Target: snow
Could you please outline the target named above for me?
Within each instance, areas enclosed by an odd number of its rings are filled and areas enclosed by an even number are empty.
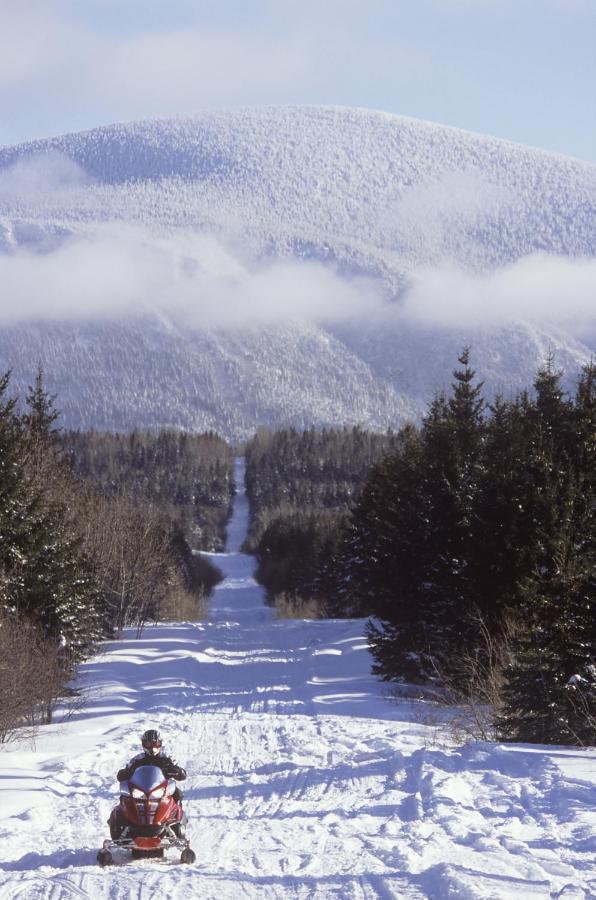
[[[368,268],[401,269],[450,257],[474,265],[509,261],[536,250],[567,255],[593,255],[596,249],[593,226],[596,185],[596,168],[589,163],[437,124],[371,110],[306,106],[278,106],[206,111],[191,117],[123,123],[0,149],[0,231],[8,244],[41,240],[52,242],[71,230],[106,221],[142,222],[162,229],[200,227],[215,233],[247,233],[277,251],[339,259]],[[36,188],[40,184],[50,185],[43,194]]]
[[[219,298],[238,270],[261,271],[256,262],[322,262],[343,288],[355,274],[370,277],[383,297],[400,298],[407,274],[417,270],[484,272],[506,267],[535,253],[579,260],[596,256],[596,167],[588,163],[440,125],[369,110],[298,106],[207,111],[192,117],[119,124],[0,149],[0,250],[15,262],[26,259],[25,284],[36,302],[14,302],[0,329],[0,365],[13,371],[13,387],[23,394],[34,377],[33,362],[43,365],[49,391],[57,393],[65,426],[115,430],[172,426],[196,431],[213,429],[237,443],[249,437],[260,423],[271,427],[359,424],[381,431],[420,417],[437,390],[450,383],[453,366],[463,345],[473,346],[474,363],[490,394],[512,395],[529,386],[550,351],[571,381],[594,352],[592,316],[587,334],[545,320],[515,321],[487,330],[462,314],[452,328],[405,320],[386,323],[375,316],[326,322],[260,322],[256,298],[268,305],[259,280],[250,296],[256,328],[216,329],[221,320],[205,298],[211,290],[197,286],[199,316],[191,316],[192,333],[167,314],[172,297],[161,297],[162,283],[184,297],[186,268],[210,272],[206,282]],[[60,258],[68,273],[52,293],[44,275],[33,290],[31,251],[39,251],[38,265]],[[122,282],[104,284],[103,274],[127,271],[131,259],[135,275],[117,321]],[[272,308],[293,311],[289,285],[275,289]],[[461,287],[452,283],[443,308],[459,308]],[[94,302],[111,309],[114,319],[93,321]],[[156,314],[138,322],[134,316],[149,301]],[[54,310],[55,321],[39,322],[40,310]],[[310,281],[304,285],[298,309],[311,295]],[[81,311],[89,308],[90,323],[82,320]],[[487,303],[478,284],[479,305]],[[47,306],[35,306],[40,292]]]
[[[425,721],[425,703],[397,698],[371,675],[362,621],[276,620],[254,580],[254,559],[238,551],[248,524],[246,498],[240,491],[229,530],[227,552],[213,557],[226,576],[215,592],[209,622],[161,623],[146,629],[138,641],[130,630],[80,667],[85,703],[66,721],[42,728],[34,745],[5,747],[0,766],[0,897],[5,898],[231,898],[512,898],[596,897],[596,750],[479,743],[454,748],[441,722]],[[183,867],[172,852],[167,860],[131,862],[101,871],[94,862],[117,791],[115,770],[137,750],[143,729],[159,726],[174,757],[190,771],[184,793],[196,863]]]

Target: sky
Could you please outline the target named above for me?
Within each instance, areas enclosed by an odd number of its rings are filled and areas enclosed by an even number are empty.
[[[270,104],[334,104],[380,109],[500,137],[596,162],[596,0],[166,0],[0,0],[0,146],[121,121],[189,113],[212,107]]]
[[[330,104],[374,108],[479,132],[596,162],[596,0],[233,0],[0,0],[0,145],[143,118],[190,114],[208,108],[269,104]],[[388,309],[381,286],[364,278],[353,279],[314,262],[252,258],[250,240],[242,250],[207,233],[158,234],[126,223],[97,221],[97,227],[39,251],[26,243],[0,258],[0,325],[40,318],[114,317],[159,309],[190,325],[208,322],[217,326],[295,318],[324,322],[394,316],[422,324],[498,326],[517,318],[554,323],[595,347],[596,326],[593,307],[596,261],[533,255],[486,274],[466,271],[447,260],[412,272],[401,304]],[[70,160],[46,156],[20,163],[0,174],[0,204],[38,202],[40,196],[79,190],[89,177]],[[399,213],[411,230],[440,247],[444,196],[431,181],[400,198]],[[488,192],[468,175],[447,185],[447,202],[459,219],[506,200]]]

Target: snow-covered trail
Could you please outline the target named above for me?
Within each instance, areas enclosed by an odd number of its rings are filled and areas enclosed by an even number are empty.
[[[210,622],[166,623],[147,628],[139,641],[130,631],[80,668],[87,701],[70,721],[42,728],[35,748],[5,748],[0,763],[0,898],[202,898],[436,898],[596,898],[596,752],[569,749],[475,744],[451,750],[440,726],[420,724],[419,703],[393,700],[371,674],[362,621],[282,621],[274,619],[253,576],[254,560],[238,552],[247,527],[246,500],[240,492],[228,533],[228,552],[215,558],[226,577],[214,594]],[[196,865],[182,866],[173,852],[167,861],[131,862],[100,871],[94,857],[106,831],[105,821],[117,794],[114,772],[138,747],[138,734],[154,724],[162,730],[173,753],[190,771],[185,791]]]
[[[255,629],[258,635],[262,627],[271,624],[273,616],[271,608],[266,605],[264,591],[254,578],[255,561],[253,557],[239,552],[246,537],[249,523],[249,506],[244,485],[245,467],[243,458],[236,461],[235,477],[236,491],[232,515],[227,527],[226,544],[226,554],[206,554],[224,574],[224,581],[217,586],[211,599],[209,620],[213,623],[225,625],[230,619],[237,626],[233,632],[233,640],[242,642],[247,633]]]

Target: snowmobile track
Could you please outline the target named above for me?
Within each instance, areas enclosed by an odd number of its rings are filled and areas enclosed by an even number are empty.
[[[228,898],[368,900],[463,897],[467,900],[572,900],[596,898],[596,751],[482,743],[452,747],[446,729],[421,723],[421,702],[391,698],[371,674],[362,621],[282,621],[274,619],[253,579],[254,560],[238,552],[247,524],[247,506],[240,492],[230,530],[230,551],[215,559],[227,578],[214,591],[210,622],[166,623],[146,628],[140,641],[129,631],[80,668],[87,704],[66,723],[44,727],[35,746],[6,746],[0,766],[0,897],[4,900],[165,900],[224,900]],[[94,857],[107,833],[106,821],[116,795],[115,771],[137,748],[139,733],[155,724],[165,734],[169,750],[190,773],[183,790],[196,864],[181,865],[177,850],[163,860],[125,861],[101,870]]]

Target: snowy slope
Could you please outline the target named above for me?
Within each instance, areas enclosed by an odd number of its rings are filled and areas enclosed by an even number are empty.
[[[189,118],[121,124],[0,149],[0,246],[12,260],[26,251],[46,260],[78,239],[85,250],[111,238],[110,248],[131,242],[131,253],[144,253],[148,244],[167,257],[163,276],[216,265],[208,250],[194,257],[189,236],[207,236],[234,259],[233,271],[215,285],[223,295],[237,268],[255,261],[319,261],[347,280],[364,275],[372,279],[385,299],[399,303],[407,274],[420,267],[455,266],[469,273],[491,271],[539,252],[574,259],[596,256],[596,167],[580,161],[451,128],[379,112],[331,107],[267,107],[208,112]],[[201,293],[192,324],[182,329],[174,316],[81,321],[81,316],[49,325],[44,314],[46,280],[43,276],[30,291],[39,293],[36,318],[19,322],[19,306],[6,286],[2,301],[17,321],[13,327],[0,315],[0,368],[12,367],[17,388],[26,388],[39,361],[45,367],[49,388],[58,391],[66,425],[117,428],[174,424],[194,428],[213,427],[232,439],[245,438],[258,424],[339,425],[355,421],[377,428],[394,427],[421,413],[436,388],[448,382],[458,352],[466,341],[479,349],[474,362],[486,381],[487,391],[511,393],[527,386],[551,346],[557,349],[557,359],[570,381],[595,349],[560,329],[515,320],[490,330],[463,325],[446,329],[362,316],[341,321],[293,321],[287,282],[275,294],[276,321],[261,322],[255,311],[255,326],[230,333],[212,324]],[[76,256],[65,264],[79,279],[90,258]],[[150,278],[139,295],[150,302],[159,289]],[[70,302],[86,309],[85,286]],[[456,287],[447,304],[459,301]],[[292,320],[280,323],[278,309]]]
[[[0,150],[0,170],[26,159],[58,153],[77,163],[93,181],[80,184],[64,175],[49,193],[5,190],[2,209],[8,241],[31,240],[34,233],[24,225],[52,229],[54,233],[103,220],[126,219],[165,227],[194,226],[247,231],[281,248],[336,257],[360,265],[393,267],[398,256],[400,265],[426,263],[449,255],[468,265],[508,261],[538,250],[567,255],[595,255],[596,167],[581,161],[440,125],[373,111],[328,107],[269,107],[204,113],[193,118],[149,121],[111,126]],[[428,211],[433,213],[433,230],[428,231]]]
[[[165,623],[146,629],[139,641],[129,632],[82,667],[81,678],[87,690],[86,705],[64,724],[44,727],[34,747],[5,749],[0,767],[0,897],[5,898],[195,898],[221,900],[228,898],[414,898],[484,900],[499,898],[588,898],[596,896],[596,751],[477,743],[453,749],[440,725],[422,725],[421,703],[394,699],[370,674],[362,621],[275,621],[252,577],[255,560],[237,552],[248,523],[246,501],[240,493],[229,533],[228,552],[216,558],[226,577],[215,593],[210,621],[203,623]],[[130,863],[104,871],[94,866],[95,851],[106,833],[105,821],[116,794],[115,770],[138,748],[138,733],[155,723],[162,729],[176,758],[189,769],[185,798],[197,864],[183,867],[175,859]]]
[[[158,320],[83,325],[47,323],[0,329],[0,369],[12,368],[12,386],[23,396],[32,379],[32,368],[41,363],[63,414],[62,421],[72,427],[126,430],[136,425],[147,427],[174,426],[196,431],[214,430],[235,441],[253,435],[257,423],[273,425],[290,422],[299,427],[366,423],[379,430],[415,415],[415,407],[382,378],[375,377],[370,366],[338,340],[307,323],[263,327],[257,330],[182,331],[163,326]]]

